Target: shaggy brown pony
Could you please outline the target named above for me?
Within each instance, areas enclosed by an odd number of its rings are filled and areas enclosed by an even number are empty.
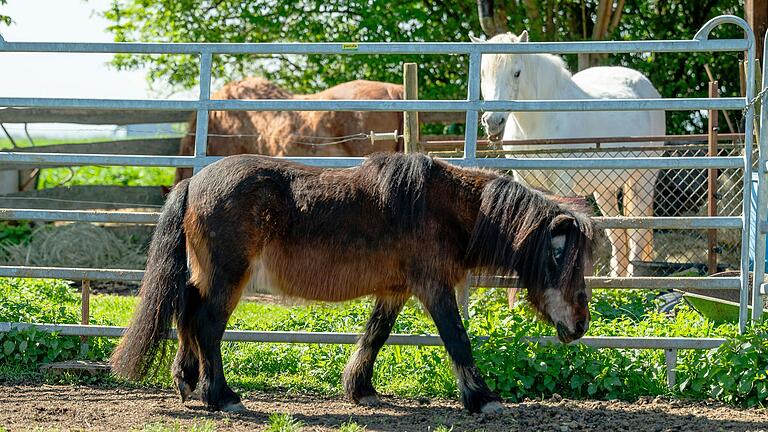
[[[474,363],[470,343],[457,308],[454,287],[462,283],[470,270],[505,275],[517,273],[535,310],[556,327],[559,338],[565,343],[580,338],[587,329],[590,316],[584,274],[591,264],[593,224],[586,216],[505,176],[488,171],[459,168],[424,155],[391,153],[371,156],[360,167],[349,169],[322,169],[255,155],[230,156],[207,167],[197,175],[178,184],[169,195],[152,240],[138,310],[111,360],[115,372],[134,379],[148,373],[173,320],[177,324],[179,346],[171,372],[183,401],[199,384],[202,400],[213,410],[244,410],[239,396],[226,385],[219,346],[227,321],[249,280],[259,272],[278,293],[303,299],[339,302],[369,295],[376,299],[372,315],[343,374],[345,393],[357,403],[372,405],[379,403],[372,381],[374,362],[407,298],[415,295],[433,319],[453,363],[464,405],[471,412],[501,411],[500,398],[489,390]]]
[[[214,156],[226,156],[240,154],[260,154],[274,156],[363,156],[377,152],[402,151],[402,140],[378,141],[372,145],[370,139],[356,139],[337,144],[327,145],[335,138],[374,131],[382,133],[403,130],[403,115],[396,112],[264,111],[214,111],[209,114],[208,132],[208,154]],[[344,83],[315,94],[297,96],[262,78],[249,78],[244,80],[229,83],[213,95],[211,99],[292,99],[315,100],[398,100],[403,98],[403,86],[382,82],[359,80]],[[189,134],[182,139],[179,154],[183,156],[193,156],[196,122],[194,118],[188,124]],[[191,177],[191,168],[178,168],[176,172],[176,183],[185,178]]]

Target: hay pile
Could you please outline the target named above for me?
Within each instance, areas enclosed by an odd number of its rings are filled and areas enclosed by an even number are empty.
[[[0,261],[4,265],[101,268],[126,269],[143,269],[146,263],[146,242],[133,236],[120,236],[108,228],[86,223],[73,223],[61,225],[44,225],[33,231],[28,241],[22,244],[0,244]]]

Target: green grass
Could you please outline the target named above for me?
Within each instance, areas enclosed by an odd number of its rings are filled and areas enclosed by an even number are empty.
[[[344,423],[340,426],[339,431],[340,432],[363,432],[366,430],[366,426],[362,426],[355,422],[350,420],[350,421]]]
[[[62,186],[103,185],[130,186],[171,186],[174,180],[175,168],[157,167],[126,167],[104,166],[82,166],[82,167],[42,169],[37,188],[44,189]],[[35,139],[35,146],[47,145],[97,142],[114,140],[112,138],[64,139],[45,139]],[[11,142],[7,139],[0,139],[0,149],[12,148]],[[27,139],[16,139],[16,144],[22,148],[31,146]]]
[[[214,422],[210,420],[195,420],[190,426],[183,426],[177,421],[171,424],[163,423],[150,423],[145,425],[140,429],[133,429],[137,432],[212,432],[216,432],[216,426]]]
[[[303,422],[297,420],[288,414],[279,413],[271,414],[268,420],[268,424],[265,430],[268,432],[297,432],[304,426]]]
[[[139,167],[83,166],[82,167],[62,168],[43,169],[38,184],[38,188],[42,189],[65,186],[102,185],[129,186],[170,186],[174,184],[175,168],[155,167]]]

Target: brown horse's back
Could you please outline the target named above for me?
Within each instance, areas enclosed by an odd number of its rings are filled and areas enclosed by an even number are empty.
[[[369,133],[402,131],[402,114],[395,112],[303,112],[213,111],[209,114],[208,133],[208,155],[225,156],[240,154],[261,154],[273,156],[360,156],[383,151],[399,151],[403,148],[399,141],[378,141],[373,145],[369,139],[358,139],[335,143],[336,138]],[[402,86],[387,83],[361,80],[344,83],[313,95],[295,95],[262,78],[250,78],[228,84],[213,94],[212,99],[295,99],[330,100],[387,100],[402,99]],[[194,134],[196,123],[192,118],[188,126],[189,133],[181,140],[180,155],[192,155],[194,151]],[[176,182],[191,176],[191,170],[187,168],[177,169]]]

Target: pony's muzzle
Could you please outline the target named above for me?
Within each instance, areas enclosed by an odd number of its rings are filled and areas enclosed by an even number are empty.
[[[481,118],[481,123],[488,137],[488,139],[495,142],[500,141],[503,134],[506,121],[506,116],[504,113],[490,112],[485,112]]]
[[[581,338],[586,332],[588,328],[589,324],[588,320],[584,319],[586,320],[581,320],[575,323],[573,331],[569,330],[566,325],[562,322],[558,321],[556,325],[557,335],[559,340],[563,343],[569,343],[573,341]]]

